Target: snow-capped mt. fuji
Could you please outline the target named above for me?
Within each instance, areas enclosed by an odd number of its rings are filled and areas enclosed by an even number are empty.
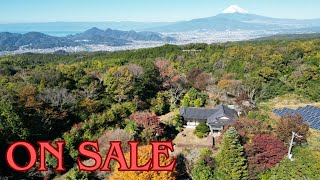
[[[245,14],[249,13],[247,10],[243,9],[240,7],[236,5],[232,5],[230,6],[224,10],[223,11],[222,13],[226,13],[224,14],[231,13],[240,13]]]

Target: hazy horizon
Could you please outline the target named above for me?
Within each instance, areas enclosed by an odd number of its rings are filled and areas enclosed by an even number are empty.
[[[320,18],[320,13],[318,9],[320,6],[320,1],[310,0],[303,1],[295,0],[285,0],[281,1],[271,0],[267,2],[252,2],[248,0],[234,0],[222,1],[202,0],[201,2],[192,0],[179,0],[173,1],[167,0],[157,1],[139,0],[135,1],[125,0],[119,0],[115,2],[92,0],[70,0],[66,1],[60,0],[51,1],[29,0],[27,4],[24,0],[9,0],[11,1],[1,2],[2,9],[0,12],[0,24],[35,23],[73,22],[162,22],[168,22],[185,21],[193,19],[214,16],[218,14],[231,5],[237,5],[246,10],[251,14],[255,14],[270,17],[279,18],[302,19],[315,19]]]

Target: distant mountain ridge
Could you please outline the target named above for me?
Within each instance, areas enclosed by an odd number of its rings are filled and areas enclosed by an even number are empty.
[[[211,17],[199,18],[186,21],[172,22],[109,22],[89,22],[85,23],[77,22],[55,22],[51,23],[19,24],[8,25],[0,24],[0,32],[4,30],[8,30],[8,32],[0,33],[0,51],[13,51],[18,50],[21,52],[37,49],[46,49],[63,47],[71,52],[83,50],[85,51],[98,50],[104,50],[102,46],[92,46],[95,45],[106,45],[115,47],[106,47],[107,50],[114,50],[147,47],[160,45],[167,42],[176,44],[199,43],[208,43],[229,41],[236,41],[282,34],[301,34],[320,33],[320,19],[308,19],[304,20],[296,19],[275,18],[252,14],[248,11],[236,5],[232,5],[221,12],[221,13]],[[38,24],[41,31],[24,32],[30,29],[37,29]],[[57,35],[53,35],[55,31],[60,30]],[[20,30],[24,33],[15,33]]]
[[[96,27],[100,29],[105,29],[109,28],[114,29],[125,31],[135,30],[136,31],[144,31],[150,28],[159,27],[171,24],[174,24],[171,22],[134,22],[126,21],[120,22],[106,21],[104,22],[60,22],[26,23],[20,23],[4,24],[0,24],[0,32],[12,32],[17,33],[24,34],[28,32],[40,32],[51,35],[56,36],[62,36],[79,33],[83,32],[93,27]]]
[[[55,34],[56,31],[66,31],[60,34],[78,34],[90,28],[95,27],[102,29],[117,29],[123,31],[138,31],[142,32],[147,31],[163,33],[181,32],[185,32],[201,30],[216,31],[254,30],[273,30],[290,31],[298,29],[299,30],[303,29],[305,32],[317,29],[313,27],[320,27],[320,19],[303,19],[305,20],[297,19],[275,18],[253,14],[246,10],[236,5],[231,5],[222,11],[221,13],[214,16],[194,19],[186,21],[170,22],[135,22],[131,21],[117,22],[108,21],[104,22],[62,22],[40,23],[4,24],[0,24],[0,32],[3,31],[25,33],[25,31],[35,31],[50,34]]]
[[[96,27],[100,29],[108,29],[108,28],[131,32],[132,30],[144,32],[145,31],[158,32],[162,33],[164,32],[168,33],[173,32],[186,32],[199,30],[218,31],[253,30],[281,30],[285,31],[290,30],[311,28],[316,27],[320,27],[320,19],[294,19],[274,18],[252,14],[248,11],[236,5],[231,5],[220,13],[214,16],[194,19],[186,21],[170,22],[132,22],[128,21],[120,22],[114,22],[110,21],[102,22],[62,22],[18,24],[0,24],[0,32],[3,31],[16,32],[35,31],[50,34],[54,34],[55,31],[64,30],[64,35],[69,34],[78,34],[92,27]],[[135,36],[141,36],[136,34]],[[126,35],[122,35],[124,38]],[[130,35],[131,39],[133,35]]]
[[[12,51],[17,50],[22,47],[26,47],[34,49],[42,49],[56,47],[70,46],[74,46],[78,44],[69,39],[65,38],[50,36],[42,33],[36,32],[32,32],[24,34],[12,33],[7,32],[3,32],[1,33],[0,34],[0,51]]]
[[[250,14],[247,10],[235,5],[231,5],[220,13],[214,16],[203,18],[194,19],[187,21],[176,22],[176,23],[156,27],[148,28],[148,30],[158,32],[183,32],[200,30],[219,31],[224,31],[247,30],[279,30],[283,31],[316,27],[320,27],[320,19],[309,19],[303,20],[291,19],[273,18],[254,14]]]
[[[107,42],[111,39],[120,39],[128,42],[131,41],[175,41],[175,39],[171,37],[162,37],[162,35],[158,33],[150,32],[137,32],[132,30],[130,31],[113,30],[109,28],[105,31],[94,27],[82,33],[80,33],[73,35],[67,36],[68,38],[79,41],[89,40],[93,43],[96,43]]]
[[[320,26],[320,19],[297,20],[295,19],[283,19],[267,17],[254,14],[234,12],[235,13],[222,13],[211,17],[194,19],[189,21],[184,21],[159,27],[150,28],[146,30],[157,32],[185,32],[199,30],[221,31],[225,31],[227,30],[231,31],[238,30],[285,30],[316,27]]]
[[[24,34],[13,33],[5,32],[0,33],[0,51],[12,51],[17,50],[21,48],[38,49],[42,49],[60,47],[69,47],[76,46],[84,44],[103,44],[111,46],[122,46],[132,42],[133,41],[158,41],[171,42],[176,40],[173,37],[163,36],[160,33],[148,32],[124,31],[108,29],[106,31],[97,28],[93,28],[81,33],[64,37],[58,37],[47,35],[43,33],[35,32],[31,32]]]

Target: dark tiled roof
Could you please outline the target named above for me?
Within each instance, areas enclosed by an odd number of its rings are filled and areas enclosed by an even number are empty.
[[[220,105],[216,108],[218,108],[218,111],[208,118],[207,123],[210,124],[221,124],[223,125],[228,124],[234,121],[238,116],[236,111],[227,107],[228,106],[223,105]],[[221,117],[227,117],[230,119],[221,119]]]
[[[280,109],[276,109],[272,112],[275,114],[280,117],[282,117],[288,115],[299,115],[303,118],[306,123],[308,123],[311,128],[315,129],[320,130],[320,108],[318,107],[307,105],[309,106],[304,107],[300,107],[295,110],[287,108]]]
[[[224,114],[228,117],[232,119],[233,118],[234,119],[238,118],[238,114],[236,110],[230,108],[224,105],[221,106],[223,106]]]
[[[181,115],[186,119],[195,119],[199,121],[204,121],[210,124],[217,126],[222,126],[226,124],[228,124],[234,121],[238,116],[236,111],[224,105],[220,105],[212,109],[205,108],[201,108],[185,107],[180,109],[180,115]],[[222,117],[226,117],[230,118],[227,120],[223,119],[219,119]]]
[[[187,119],[194,119],[205,120],[211,116],[219,110],[219,109],[214,108],[216,109],[200,108],[188,107],[184,107],[180,109],[180,115]]]

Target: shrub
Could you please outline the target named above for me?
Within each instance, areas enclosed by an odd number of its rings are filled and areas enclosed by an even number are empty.
[[[89,174],[85,172],[79,172],[78,168],[74,168],[70,170],[67,175],[66,179],[69,180],[88,180],[89,178],[89,176],[88,178]]]
[[[195,129],[194,134],[200,138],[206,137],[209,133],[210,132],[210,128],[209,127],[206,123],[202,122],[200,123],[199,123],[197,127]]]
[[[175,129],[179,131],[182,129],[183,125],[183,117],[181,115],[177,114],[172,121],[173,121],[173,125],[177,128]]]
[[[135,121],[131,121],[126,125],[125,129],[128,133],[132,134],[136,131],[138,130],[138,126],[136,122]]]

